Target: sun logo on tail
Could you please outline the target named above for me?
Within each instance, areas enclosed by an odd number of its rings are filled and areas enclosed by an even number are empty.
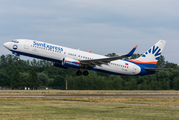
[[[156,60],[158,60],[161,54],[161,49],[157,46],[154,45],[154,46],[147,51],[147,52],[142,55],[142,57],[145,57],[149,54],[153,54],[154,55]]]

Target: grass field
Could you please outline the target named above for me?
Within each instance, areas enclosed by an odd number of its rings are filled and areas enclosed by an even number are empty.
[[[69,98],[71,97],[65,98],[12,98],[0,97],[0,119],[5,120],[34,120],[69,119],[76,119],[83,120],[87,119],[112,120],[141,120],[170,120],[179,119],[179,98],[168,98],[160,97],[162,98],[152,97],[75,97]],[[12,90],[11,93],[12,95]]]

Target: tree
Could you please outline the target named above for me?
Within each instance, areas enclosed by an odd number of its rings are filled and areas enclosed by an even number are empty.
[[[97,90],[102,89],[100,90],[115,89],[137,89],[148,90],[157,89],[155,90],[164,89],[179,89],[179,79],[179,67],[176,63],[165,62],[165,60],[163,56],[160,57],[158,63],[156,67],[173,68],[173,70],[156,72],[156,74],[143,76],[127,77],[129,76],[118,76],[105,73],[90,71],[89,70],[90,74],[89,73],[88,77],[82,76],[76,76],[76,69],[74,68],[69,68],[65,70],[62,68],[60,68],[52,66],[51,62],[42,60],[39,60],[35,59],[31,61],[27,60],[23,60],[17,61],[17,58],[13,55],[4,55],[0,56],[0,86],[4,87],[8,87],[12,86],[10,85],[12,77],[8,75],[13,75],[15,70],[17,69],[20,73],[21,87],[27,87],[36,88],[40,85],[57,88],[64,89],[65,89],[65,80],[69,81],[68,82],[68,89],[73,89],[78,90],[82,89],[89,90]],[[133,59],[137,58],[141,55],[139,54],[134,54],[134,55],[129,58],[129,59]],[[36,72],[38,73],[37,77],[33,77],[37,75],[32,75],[32,69],[34,69],[35,74]],[[107,56],[117,56],[115,53],[111,53]],[[16,89],[20,89],[18,88],[13,88]]]
[[[69,82],[68,83],[68,90],[75,90],[75,82],[72,76],[66,76],[65,81]]]
[[[151,84],[151,88],[152,90],[156,90],[160,89],[157,81],[152,80]]]
[[[113,79],[113,89],[118,90],[122,90],[123,88],[123,79],[119,76],[117,76],[117,77]]]
[[[24,87],[22,88],[26,87],[26,82],[28,78],[29,74],[27,73],[20,73],[21,79],[21,87]]]
[[[165,60],[164,56],[161,55],[158,60],[157,65],[156,63],[156,68],[164,68],[166,63],[165,64]]]
[[[175,77],[173,81],[173,89],[175,90],[179,90],[179,77]]]
[[[20,74],[18,70],[16,70],[13,74],[11,78],[10,85],[12,88],[13,89],[19,89],[21,86]]]
[[[1,68],[7,67],[8,63],[7,65],[7,60],[5,55],[2,55],[0,61],[0,63],[1,67],[0,68]]]
[[[174,63],[169,63],[171,62],[166,61],[165,68],[170,68],[177,69],[178,67],[178,65]]]
[[[51,79],[48,79],[47,85],[48,87],[52,87],[53,85],[54,79],[50,78]]]
[[[57,75],[54,80],[54,84],[53,82],[55,88],[59,88],[57,89],[61,88],[59,89],[65,89],[65,82],[66,84],[64,77],[63,77],[59,75]]]
[[[110,75],[109,80],[113,80],[111,81],[113,82],[112,89],[117,90],[122,90],[123,88],[123,80],[120,76]],[[105,82],[105,81],[104,80],[104,82]]]
[[[30,71],[26,84],[28,88],[29,86],[32,90],[32,88],[35,89],[33,88],[37,89],[39,86],[39,84],[37,74],[34,69],[30,69],[32,70]]]
[[[132,78],[129,82],[126,82],[126,86],[127,90],[136,90],[137,88],[137,84],[136,80]]]
[[[160,71],[156,74],[155,74],[157,78],[158,81],[164,81],[162,80],[166,79],[170,77],[170,72],[168,71]]]
[[[5,73],[7,72],[2,72],[4,73],[0,73],[0,86],[7,87],[11,86],[10,85],[10,77]]]
[[[110,53],[104,56],[112,57],[119,56],[115,53]]]
[[[162,89],[165,90],[169,90],[170,89],[170,85],[169,81],[168,81],[164,79],[162,83]]]
[[[40,85],[43,86],[47,86],[48,79],[49,79],[47,75],[43,73],[39,73],[38,76],[38,80]]]
[[[138,58],[143,54],[133,54],[130,58],[130,59],[134,59]]]

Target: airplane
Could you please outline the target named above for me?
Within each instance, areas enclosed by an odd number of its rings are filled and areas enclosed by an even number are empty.
[[[132,56],[135,51],[137,47],[137,45],[127,54],[119,56],[111,57],[109,57],[92,53],[90,52],[92,51],[87,52],[83,51],[56,45],[39,41],[26,39],[16,39],[9,42],[4,43],[4,46],[9,50],[15,55],[18,56],[18,60],[20,60],[20,55],[23,55],[36,58],[45,60],[52,61],[53,65],[53,66],[67,69],[69,67],[76,68],[78,69],[76,73],[77,77],[83,74],[84,76],[88,76],[89,73],[88,70],[103,72],[116,75],[122,75],[131,76],[142,75],[140,76],[146,75],[153,74],[161,70],[172,70],[169,68],[155,68],[155,67],[163,49],[166,43],[166,41],[162,40],[160,40],[137,59],[124,59],[124,58]],[[82,73],[80,69],[85,69]]]

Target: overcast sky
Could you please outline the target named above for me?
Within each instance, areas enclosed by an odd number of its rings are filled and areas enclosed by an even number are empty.
[[[159,40],[162,39],[168,41],[162,53],[167,61],[179,64],[178,60],[179,58],[178,52],[179,50],[179,0],[0,0],[0,55],[5,54],[12,54],[2,44],[13,39],[19,39],[23,38],[28,39],[33,39],[46,42],[77,49],[79,48],[84,51],[92,50],[93,53],[105,55],[114,52],[120,54],[128,53],[135,45],[138,45],[136,52],[142,54]],[[29,59],[27,56],[23,59]]]

